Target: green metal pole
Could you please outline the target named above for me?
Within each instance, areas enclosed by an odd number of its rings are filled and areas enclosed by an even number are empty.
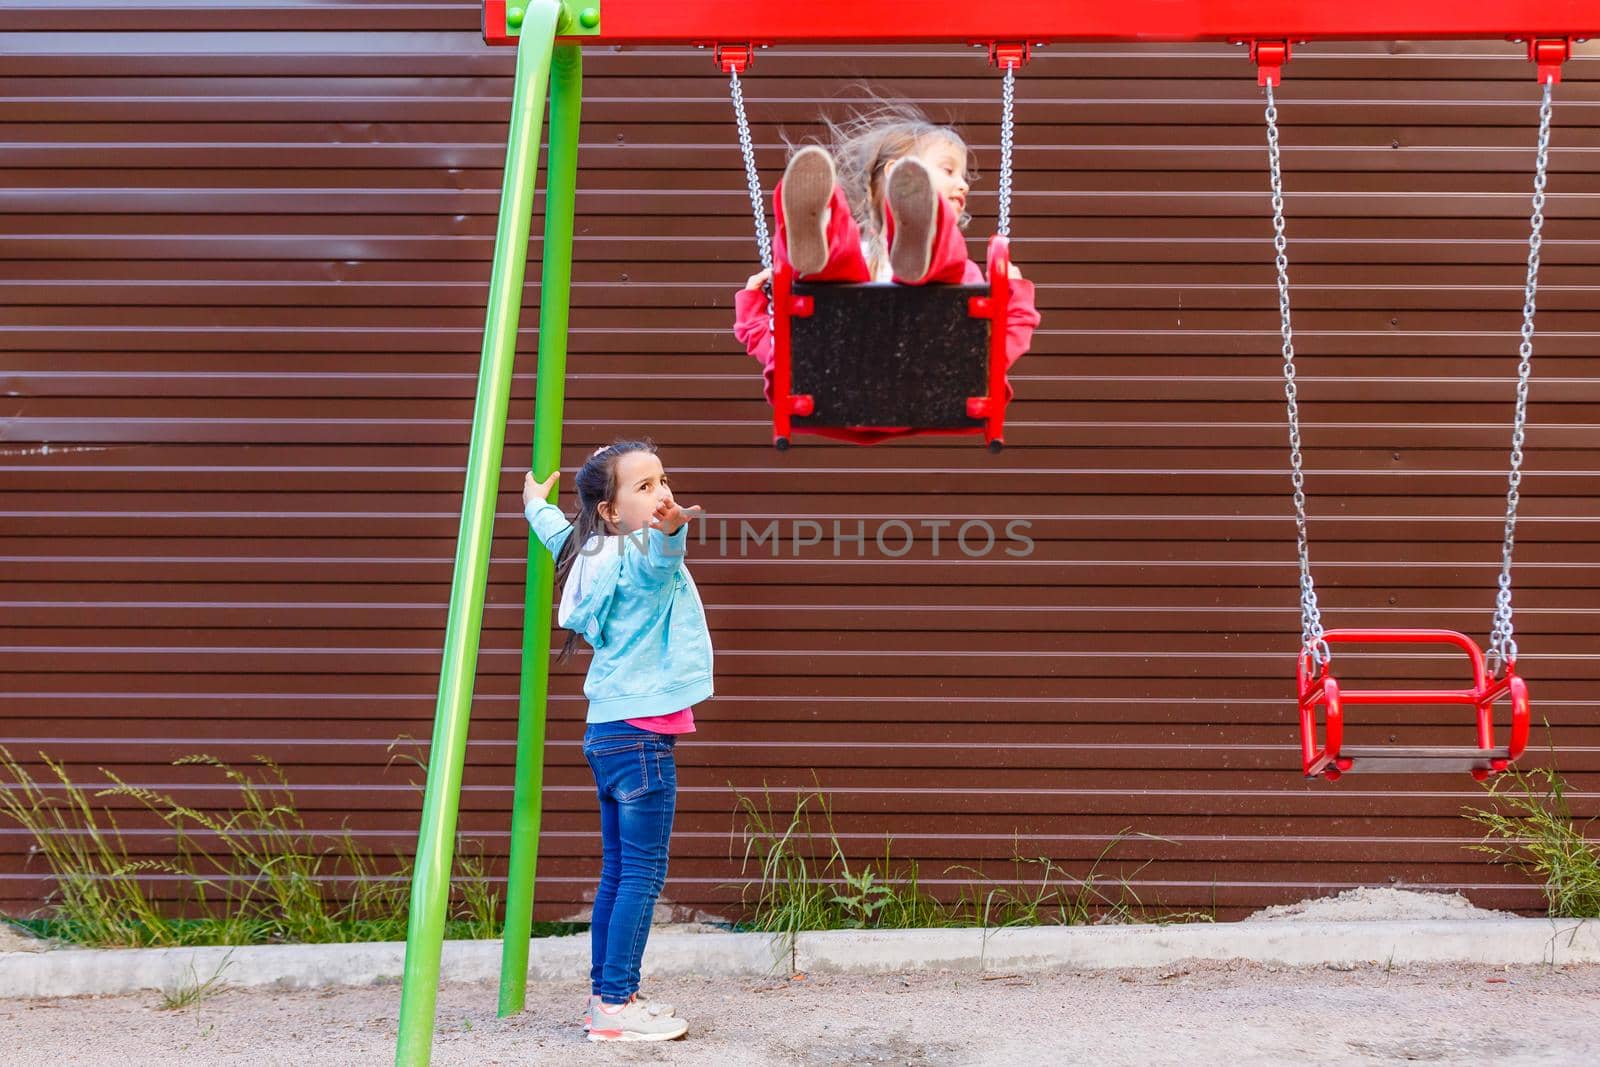
[[[550,616],[553,594],[553,561],[543,546],[530,536],[525,608],[521,689],[507,897],[498,1013],[503,1016],[524,1011],[527,970],[541,819],[551,635]],[[540,478],[559,468],[562,437],[582,80],[581,49],[575,45],[556,48],[552,68],[538,352],[537,386],[532,470]]]
[[[532,0],[528,7],[518,51],[499,225],[495,246],[478,385],[444,647],[439,690],[411,894],[396,1060],[403,1067],[429,1063],[444,925],[448,903],[459,798],[507,416],[526,261],[546,87],[561,5],[555,0]]]

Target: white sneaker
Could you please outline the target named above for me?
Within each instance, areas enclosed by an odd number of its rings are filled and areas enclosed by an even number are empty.
[[[661,1041],[681,1038],[687,1033],[688,1025],[686,1021],[671,1015],[655,1014],[635,997],[613,1009],[601,1003],[595,1003],[588,1035],[589,1041]]]
[[[829,205],[837,179],[835,165],[827,151],[815,145],[801,148],[787,164],[782,187],[782,210],[789,258],[796,274],[801,277],[821,272],[828,263],[827,229],[830,219]]]
[[[652,1015],[661,1016],[671,1016],[675,1014],[675,1007],[668,1003],[655,1001],[640,993],[636,993],[632,999],[642,1003]],[[591,1028],[592,1017],[600,1000],[599,994],[591,994],[582,1017],[582,1024],[585,1032]]]
[[[889,258],[894,277],[897,281],[913,284],[921,282],[929,272],[939,216],[937,197],[931,173],[923,162],[915,157],[905,157],[898,162],[889,177],[887,198],[894,229],[889,249]]]

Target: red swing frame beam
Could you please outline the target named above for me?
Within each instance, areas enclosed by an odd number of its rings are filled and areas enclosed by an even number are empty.
[[[1318,669],[1308,654],[1299,656],[1297,675],[1304,775],[1308,778],[1324,777],[1333,782],[1353,768],[1358,758],[1343,754],[1343,707],[1349,705],[1445,704],[1473,706],[1476,710],[1477,745],[1486,765],[1471,772],[1479,780],[1504,771],[1525,751],[1532,722],[1526,684],[1515,672],[1515,663],[1507,664],[1504,676],[1496,680],[1488,674],[1482,652],[1471,639],[1455,631],[1422,629],[1338,629],[1325,632],[1327,644],[1447,644],[1466,652],[1471,665],[1473,683],[1470,689],[1422,690],[1345,690],[1331,674],[1331,662]],[[1493,703],[1506,695],[1510,697],[1512,718],[1508,745],[1504,757],[1494,754]],[[1324,741],[1317,743],[1316,710],[1325,706]]]
[[[748,41],[761,45],[796,43],[984,43],[999,40],[1062,42],[1252,41],[1589,38],[1600,35],[1600,6],[1592,0],[1408,0],[1363,3],[1358,0],[1141,0],[1011,0],[997,11],[974,5],[934,5],[922,0],[739,0],[571,0],[574,12],[593,7],[600,15],[595,30],[560,36],[563,44],[710,44],[721,41]],[[517,0],[486,0],[485,37],[492,43],[508,43],[504,12]]]

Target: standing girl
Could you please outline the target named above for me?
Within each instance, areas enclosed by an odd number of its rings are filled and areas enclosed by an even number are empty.
[[[797,278],[813,282],[893,282],[906,285],[983,283],[983,268],[969,259],[963,232],[971,217],[967,213],[969,149],[953,127],[934,124],[917,107],[898,101],[855,116],[841,126],[830,123],[830,149],[810,144],[794,153],[774,194],[775,216],[774,263],[791,265]],[[763,366],[766,397],[771,402],[775,356],[765,291],[771,270],[752,275],[736,298],[735,335]],[[1039,321],[1034,288],[1013,265],[1006,348],[1007,368],[1027,350]],[[869,445],[912,431],[829,429],[822,435]]]
[[[676,736],[695,730],[692,705],[713,696],[711,646],[702,603],[684,562],[687,524],[701,509],[678,505],[652,443],[621,440],[594,453],[577,473],[578,511],[572,523],[546,499],[559,480],[559,471],[538,483],[529,471],[523,488],[524,512],[537,537],[556,560],[556,581],[564,581],[557,621],[570,631],[560,657],[569,657],[581,635],[594,651],[583,689],[589,701],[583,751],[595,778],[601,814],[602,868],[591,921],[591,992],[585,1023],[592,1041],[668,1040],[684,1036],[688,1026],[669,1006],[638,997],[640,967],[655,904],[665,881],[677,786],[674,752]]]

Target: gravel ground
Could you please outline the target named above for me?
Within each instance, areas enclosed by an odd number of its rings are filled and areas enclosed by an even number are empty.
[[[1502,968],[1460,965],[1287,969],[1244,963],[1197,963],[1170,969],[982,976],[947,972],[770,980],[689,980],[646,991],[674,1002],[692,1025],[687,1039],[664,1044],[589,1045],[576,1022],[587,989],[580,983],[530,986],[527,1013],[508,1019],[495,1018],[495,991],[490,985],[447,985],[441,990],[434,1064],[469,1065],[667,1064],[700,1067],[809,1067],[1093,1064],[1097,1067],[1172,1063],[1246,1065],[1386,1063],[1575,1065],[1600,1063],[1600,966]],[[222,991],[185,1010],[161,1011],[157,995],[0,1002],[0,1064],[180,1065],[185,1064],[383,1064],[392,1062],[399,989],[391,985],[322,991]]]
[[[1558,1066],[1600,1063],[1600,966],[1510,968],[1461,965],[1282,968],[1242,962],[1194,963],[1167,969],[1011,974],[920,972],[897,976],[801,976],[770,980],[687,980],[646,991],[674,1002],[692,1027],[686,1040],[661,1044],[600,1047],[586,1042],[576,1020],[587,990],[582,982],[531,985],[525,1014],[498,1020],[493,985],[455,984],[441,987],[433,1063],[447,1065],[666,1064],[699,1067],[824,1067],[957,1065],[1143,1067],[1150,1064],[1227,1065],[1430,1063]],[[388,986],[281,992],[222,990],[183,1010],[163,1010],[159,994],[0,1002],[0,1066],[48,1064],[175,1067],[186,1064],[391,1064],[400,989]],[[1245,921],[1356,921],[1378,919],[1495,918],[1458,896],[1365,886],[1333,896],[1263,910]],[[41,943],[11,936],[0,949],[36,949]]]

